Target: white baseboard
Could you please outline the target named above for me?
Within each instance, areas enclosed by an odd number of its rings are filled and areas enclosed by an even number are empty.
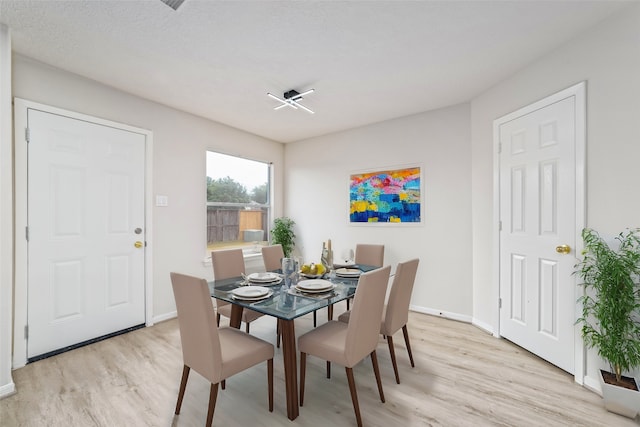
[[[471,322],[473,325],[483,330],[492,335],[495,335],[494,329],[493,329],[492,325],[489,324],[485,322],[479,320],[475,318],[473,318]]]
[[[155,324],[156,323],[171,319],[177,317],[177,311],[174,311],[160,315],[154,316],[153,320]]]
[[[468,323],[472,323],[472,316],[463,315],[458,313],[449,312],[435,309],[431,308],[410,305],[409,310],[417,312],[432,315],[449,319],[463,322]]]
[[[601,396],[602,396],[602,391],[600,381],[598,378],[594,378],[589,376],[585,376],[583,379],[583,386]]]
[[[473,325],[492,335],[494,335],[493,327],[489,324],[467,315],[445,311],[439,310],[432,308],[411,305],[410,308],[411,311],[442,317],[448,319],[472,324]]]
[[[10,383],[0,386],[0,399],[10,396],[16,393],[16,390],[15,383],[11,382]]]

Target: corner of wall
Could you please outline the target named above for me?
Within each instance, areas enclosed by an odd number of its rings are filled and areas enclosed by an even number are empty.
[[[12,364],[13,286],[13,178],[12,129],[11,54],[11,38],[9,29],[4,25],[0,24],[0,398],[14,393],[16,389],[11,374]]]

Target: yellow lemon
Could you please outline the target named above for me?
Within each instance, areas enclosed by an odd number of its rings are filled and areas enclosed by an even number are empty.
[[[301,268],[301,272],[305,274],[309,274],[310,270],[310,266],[306,264],[304,264]]]
[[[315,275],[318,274],[318,265],[317,265],[313,263],[310,266],[309,274]]]
[[[322,275],[325,273],[326,269],[324,265],[322,264],[318,264],[316,265],[317,269],[317,273],[315,274]]]

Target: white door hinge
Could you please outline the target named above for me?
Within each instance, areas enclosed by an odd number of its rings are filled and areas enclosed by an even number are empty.
[[[30,132],[29,128],[25,128],[25,139],[28,144],[30,141]]]
[[[24,329],[24,333],[25,339],[27,339],[29,334],[29,329],[28,325],[25,325]]]
[[[499,298],[499,308],[502,308],[502,300],[503,299]]]

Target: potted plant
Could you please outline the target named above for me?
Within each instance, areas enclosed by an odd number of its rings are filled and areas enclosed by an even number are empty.
[[[271,231],[272,239],[272,244],[281,244],[285,257],[289,258],[295,245],[295,235],[293,229],[294,221],[286,217],[282,217],[274,219],[274,226]]]
[[[576,272],[582,280],[585,292],[579,299],[582,305],[582,316],[577,322],[582,326],[581,330],[584,341],[588,348],[596,348],[600,357],[609,363],[612,372],[601,371],[602,379],[603,397],[607,410],[635,419],[640,406],[639,382],[632,378],[623,376],[623,373],[632,371],[640,366],[640,304],[638,278],[640,271],[640,237],[638,229],[628,230],[620,233],[615,239],[619,245],[617,249],[611,248],[597,232],[591,229],[583,229],[582,236],[584,243],[583,258],[576,266]]]

